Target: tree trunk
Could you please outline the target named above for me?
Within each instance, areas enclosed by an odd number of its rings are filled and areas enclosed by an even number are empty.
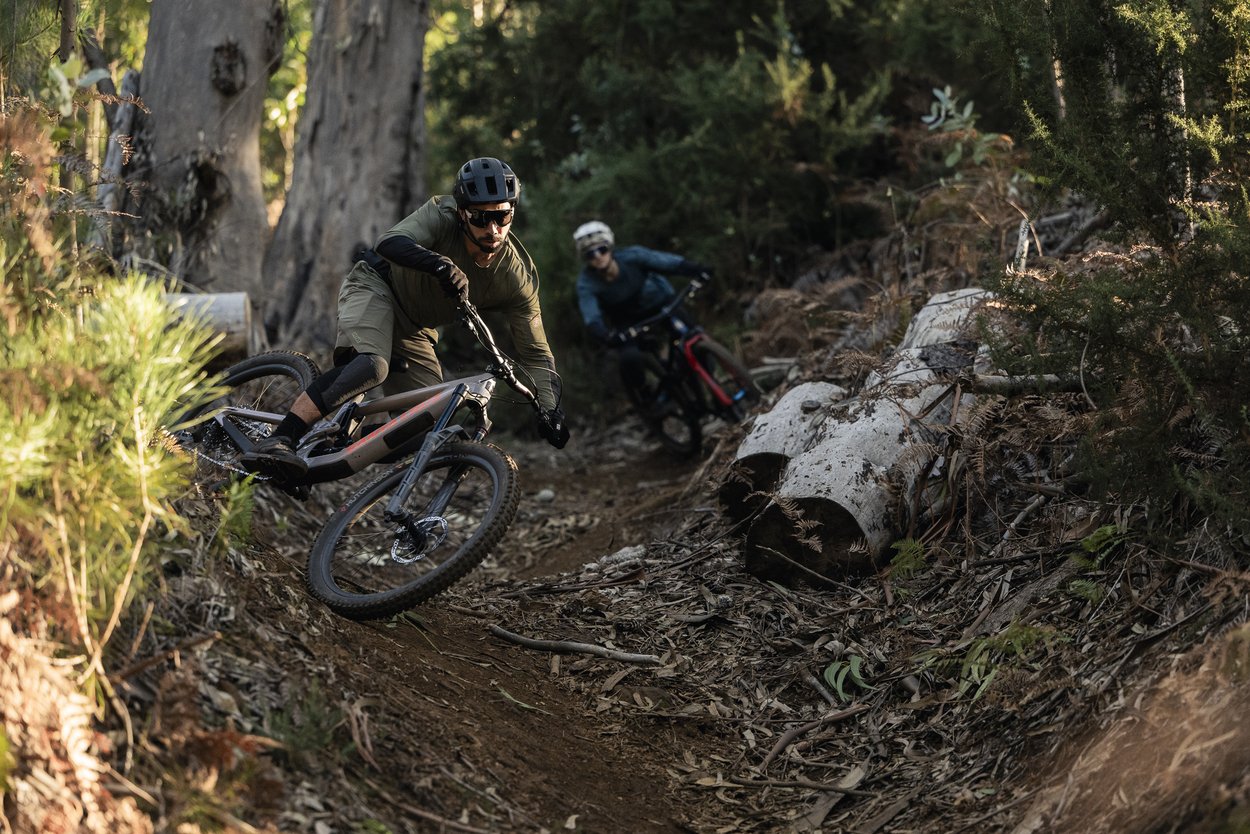
[[[873,567],[906,528],[912,506],[922,504],[928,484],[924,478],[942,452],[937,427],[958,419],[951,397],[950,372],[973,364],[974,345],[966,336],[972,310],[989,296],[982,290],[968,289],[935,295],[915,317],[890,362],[869,377],[858,397],[840,402],[841,388],[812,382],[785,395],[773,410],[758,419],[740,449],[733,469],[720,494],[728,513],[739,520],[754,517],[746,536],[744,552],[747,569],[766,578],[787,581],[814,574],[834,576]],[[974,398],[964,394],[956,411],[966,413]]]
[[[109,122],[110,130],[97,190],[97,199],[100,205],[100,215],[93,218],[92,246],[112,252],[112,230],[116,213],[122,201],[125,186],[124,173],[128,161],[138,107],[135,103],[139,88],[139,74],[133,70],[127,70],[123,77],[119,104],[113,106]]]
[[[69,60],[75,53],[75,48],[78,27],[77,0],[59,0],[58,7],[61,21],[60,26],[60,40],[57,55],[58,59],[63,63]]]
[[[259,296],[270,341],[314,352],[332,346],[338,286],[357,253],[417,206],[425,197],[421,175],[424,153],[423,41],[428,24],[428,0],[319,0],[314,14],[307,101],[299,117],[292,185],[263,267],[270,286]]]
[[[136,210],[142,217],[142,231],[153,240],[156,251],[149,253],[189,284],[219,292],[236,290],[256,294],[261,286],[261,262],[270,231],[262,192],[259,140],[267,82],[280,60],[286,21],[281,0],[153,0],[141,86],[142,99],[148,111],[140,126],[130,180],[141,182],[149,189]]]

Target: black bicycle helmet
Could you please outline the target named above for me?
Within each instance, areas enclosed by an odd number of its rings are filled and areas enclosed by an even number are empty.
[[[520,189],[519,181],[509,166],[497,158],[485,157],[469,160],[459,170],[453,194],[458,206],[463,209],[475,204],[488,204],[504,202],[515,204],[518,198]]]

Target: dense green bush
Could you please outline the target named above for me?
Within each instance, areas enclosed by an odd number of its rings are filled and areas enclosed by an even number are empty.
[[[884,126],[876,117],[887,88],[883,72],[861,68],[850,93],[828,66],[808,56],[786,14],[792,6],[820,6],[828,14],[828,3],[791,3],[768,9],[752,3],[645,4],[545,2],[511,3],[507,14],[433,53],[431,61],[432,138],[431,183],[440,187],[456,158],[488,152],[507,157],[531,189],[523,228],[541,266],[566,284],[577,268],[568,238],[576,224],[598,216],[611,224],[623,240],[675,251],[719,266],[748,284],[793,271],[796,257],[814,241],[832,244],[867,230],[839,228],[834,195],[847,158],[882,134]]]
[[[84,259],[75,259],[69,244],[78,215],[64,210],[49,182],[55,175],[49,121],[42,108],[14,106],[0,116],[0,144],[6,149],[0,168],[0,318],[5,327],[0,382],[0,546],[9,586],[24,590],[35,605],[22,615],[50,621],[51,638],[71,646],[85,662],[82,672],[92,678],[102,670],[101,653],[130,603],[158,571],[157,535],[177,523],[170,499],[185,490],[186,474],[179,456],[167,453],[163,429],[178,402],[186,403],[193,389],[204,382],[202,368],[209,355],[211,338],[206,328],[178,317],[165,302],[162,288],[135,276],[121,281],[94,272]]]
[[[1085,459],[1101,485],[1128,500],[1151,498],[1158,507],[1189,506],[1246,530],[1250,528],[1250,416],[1250,334],[1245,327],[1250,318],[1250,203],[1242,181],[1250,143],[1245,127],[1245,80],[1250,73],[1250,1],[1228,0],[1207,4],[1005,1],[992,4],[1002,29],[1008,67],[1031,35],[1047,39],[1059,61],[1065,96],[1061,109],[1051,90],[1017,74],[1018,94],[1031,111],[1034,164],[1057,187],[1074,189],[1099,203],[1113,222],[1115,254],[1065,269],[1046,269],[1043,281],[1035,274],[1007,275],[997,288],[1029,324],[1033,343],[1003,354],[1015,368],[1068,372],[1080,370],[1098,410]]]

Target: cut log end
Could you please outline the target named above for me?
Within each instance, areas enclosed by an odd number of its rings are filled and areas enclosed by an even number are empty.
[[[878,567],[866,535],[850,512],[833,501],[817,498],[800,498],[786,502],[786,507],[773,503],[762,510],[748,532],[744,545],[744,561],[747,571],[760,578],[787,584],[798,582],[819,586],[823,578],[835,579],[874,571]]]
[[[769,495],[776,487],[789,460],[789,456],[781,453],[761,453],[748,456],[733,462],[728,475],[719,488],[718,497],[726,513],[735,523],[745,521],[767,504]]]
[[[215,358],[210,364],[211,368],[224,367],[266,349],[264,334],[254,320],[248,295],[243,292],[226,293],[173,293],[166,296],[170,304],[182,314],[192,316],[222,335]]]

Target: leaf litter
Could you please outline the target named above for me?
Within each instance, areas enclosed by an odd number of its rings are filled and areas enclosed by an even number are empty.
[[[130,710],[158,720],[131,743],[157,749],[125,775],[134,796],[148,795],[163,821],[249,819],[246,830],[541,831],[809,832],[1198,830],[1205,816],[1244,803],[1250,746],[1237,719],[1247,705],[1249,575],[1239,567],[1245,544],[1204,526],[1166,550],[1153,543],[1149,529],[1162,508],[1094,503],[1065,474],[1089,417],[1080,395],[993,397],[947,438],[967,462],[946,472],[951,507],[911,539],[904,559],[873,574],[788,586],[759,579],[743,570],[742,530],[719,511],[716,494],[746,426],[718,428],[705,461],[683,465],[656,454],[626,417],[609,437],[582,436],[561,455],[531,443],[507,443],[520,461],[527,497],[514,528],[482,567],[454,589],[402,618],[362,626],[336,619],[304,594],[301,575],[305,549],[337,501],[335,488],[302,503],[263,491],[257,498],[250,541],[188,541],[166,570],[171,596],[136,638],[120,694]],[[859,252],[872,283],[830,266],[825,280],[760,301],[749,352],[779,376],[769,398],[804,380],[825,379],[854,388],[869,366],[840,358],[878,355],[905,316],[928,293],[974,279],[956,266],[958,235],[917,260],[897,233]],[[216,530],[214,502],[188,500],[202,530]],[[536,642],[532,649],[498,637],[498,630]],[[657,657],[655,665],[623,662],[630,655]],[[179,770],[197,777],[171,781],[160,774]]]

